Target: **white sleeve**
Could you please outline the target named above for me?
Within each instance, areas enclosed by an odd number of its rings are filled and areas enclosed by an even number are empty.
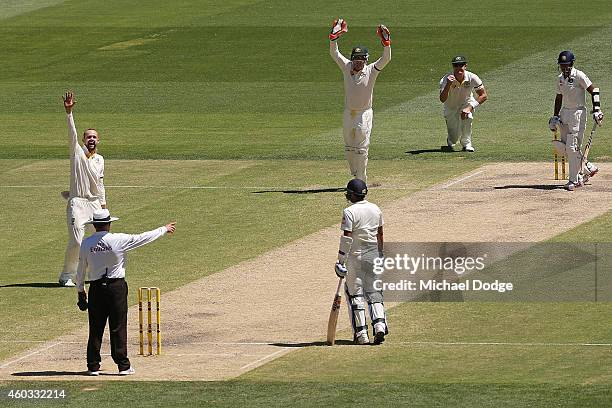
[[[374,68],[378,71],[382,71],[386,65],[390,62],[391,58],[391,47],[389,46],[385,46],[387,47],[383,47],[383,54],[374,64]]]
[[[349,209],[345,209],[343,212],[343,216],[341,224],[341,230],[343,231],[347,231],[352,232],[353,230],[353,215],[347,210]]]
[[[380,214],[379,221],[379,227],[382,227],[384,225],[384,221],[382,211],[379,210]]]
[[[72,113],[69,113],[67,117],[69,136],[69,143],[71,156],[76,152],[80,152],[85,155],[83,151],[78,142],[78,137],[74,120]]]
[[[162,226],[156,229],[146,232],[139,234],[134,235],[124,234],[115,234],[116,242],[117,247],[114,249],[125,251],[129,251],[147,244],[161,237],[167,232],[166,228]]]
[[[102,164],[97,184],[98,194],[98,198],[100,202],[101,205],[106,205],[106,199],[104,182],[103,177],[104,179],[104,161],[102,157],[101,158],[101,162]]]
[[[85,276],[87,268],[87,263],[86,250],[84,246],[81,246],[79,253],[79,261],[77,270],[76,281],[76,286],[78,291],[80,292],[84,291],[85,280]]]
[[[557,77],[556,86],[557,95],[558,94],[562,94],[561,85],[561,81],[559,77]]]
[[[592,81],[589,79],[587,75],[581,72],[581,73],[579,76],[579,82],[580,84],[585,90],[592,85]]]
[[[480,88],[484,85],[483,84],[480,78],[476,74],[472,74],[471,83],[472,88],[475,90]]]
[[[444,89],[448,80],[448,75],[446,75],[440,80],[439,85],[440,92]]]
[[[350,62],[349,60],[342,55],[339,51],[338,46],[336,41],[330,41],[330,54],[334,60],[341,69],[344,69]]]

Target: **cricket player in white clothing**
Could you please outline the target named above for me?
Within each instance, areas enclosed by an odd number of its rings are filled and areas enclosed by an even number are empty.
[[[70,190],[68,194],[67,212],[68,242],[66,250],[63,270],[59,277],[60,286],[74,287],[79,257],[79,249],[85,232],[86,222],[91,221],[94,211],[106,207],[105,189],[103,184],[104,170],[104,158],[96,152],[100,140],[98,133],[95,129],[86,129],[83,135],[83,147],[79,143],[72,110],[76,102],[72,92],[68,92],[63,96],[65,110],[67,115],[70,155]]]
[[[374,85],[379,73],[388,63],[391,59],[390,36],[389,30],[383,25],[378,26],[377,33],[383,46],[383,56],[371,64],[367,64],[369,56],[367,48],[359,46],[353,48],[350,61],[339,52],[336,40],[348,30],[346,21],[342,19],[336,19],[329,36],[330,42],[330,54],[342,71],[344,79],[345,101],[345,107],[343,121],[343,133],[345,145],[345,156],[348,162],[352,176],[367,182],[367,171],[368,155],[373,117],[372,105]]]
[[[479,77],[475,74],[467,70],[467,58],[459,55],[453,58],[451,62],[453,68],[453,72],[446,75],[440,80],[440,92],[439,99],[444,105],[444,115],[447,126],[447,145],[445,148],[452,151],[454,145],[460,142],[462,146],[462,151],[474,152],[474,148],[472,144],[472,125],[474,112],[476,108],[487,100],[487,95],[485,87]],[[476,98],[472,95],[475,91]]]
[[[586,74],[574,67],[575,56],[572,52],[567,50],[560,53],[557,61],[561,72],[557,79],[557,94],[555,100],[553,116],[549,119],[549,127],[552,132],[560,130],[561,141],[553,143],[559,154],[566,155],[569,164],[568,181],[565,187],[568,191],[572,191],[577,187],[581,187],[583,183],[598,172],[598,168],[587,160],[582,170],[582,153],[581,148],[587,121],[587,113],[585,103],[585,90],[591,94],[593,107],[593,118],[596,124],[601,126],[604,116],[601,110],[599,88],[595,87]]]
[[[340,277],[346,277],[345,288],[349,315],[353,328],[355,344],[369,344],[368,331],[366,321],[365,300],[368,304],[371,323],[373,328],[374,344],[382,343],[388,331],[382,291],[374,289],[374,282],[377,278],[374,272],[374,259],[383,256],[383,218],[382,213],[378,206],[365,200],[367,193],[367,186],[365,182],[359,179],[353,179],[348,184],[346,190],[346,198],[352,204],[344,210],[341,228],[343,234],[340,240],[338,261],[335,266],[336,274]]]

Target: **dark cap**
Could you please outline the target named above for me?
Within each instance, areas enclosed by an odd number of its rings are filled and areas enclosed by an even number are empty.
[[[567,50],[561,52],[558,57],[558,64],[571,64],[575,61],[575,57],[573,53],[571,51]]]
[[[364,57],[367,59],[369,56],[368,49],[365,47],[361,46],[357,46],[352,49],[351,56],[351,60],[355,59],[357,57]]]
[[[457,55],[452,59],[451,64],[455,65],[462,64],[467,64],[468,61],[466,57],[461,55]]]
[[[356,195],[361,197],[365,197],[366,196],[368,191],[366,183],[363,180],[359,179],[352,179],[347,185],[346,189],[348,193],[352,193]]]

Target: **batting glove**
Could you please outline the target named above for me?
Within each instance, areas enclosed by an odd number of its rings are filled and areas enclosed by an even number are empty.
[[[338,39],[340,36],[348,31],[347,24],[345,20],[341,18],[337,18],[339,19],[334,20],[330,35],[329,33],[329,37],[330,41],[334,41]]]
[[[553,131],[557,131],[557,130],[561,123],[559,116],[555,116],[557,115],[550,117],[548,125],[550,130]]]
[[[391,42],[389,29],[384,25],[379,25],[377,28],[377,33],[378,37],[380,37],[382,45],[386,47],[386,46],[390,46]]]
[[[346,266],[339,262],[336,262],[335,264],[335,268],[334,268],[336,275],[340,278],[345,278],[348,272]]]
[[[593,112],[593,118],[595,122],[596,122],[598,126],[602,126],[604,115],[602,111],[600,110]]]

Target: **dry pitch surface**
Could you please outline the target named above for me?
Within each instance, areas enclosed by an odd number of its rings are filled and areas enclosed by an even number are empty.
[[[163,356],[138,357],[137,307],[131,307],[129,314],[130,357],[137,372],[130,380],[221,380],[235,377],[296,349],[296,344],[321,342],[324,338],[331,299],[337,281],[332,269],[337,249],[339,230],[335,225],[255,258],[162,295],[162,320]],[[584,188],[571,193],[563,190],[560,182],[541,180],[550,174],[550,163],[506,163],[488,165],[444,183],[405,197],[384,207],[386,240],[421,242],[458,241],[485,242],[537,242],[554,236],[606,212],[612,207],[612,164],[602,165],[600,173]],[[87,332],[84,328],[51,341],[34,344],[30,350],[0,363],[0,380],[51,380],[88,379],[84,375]],[[106,342],[103,348],[102,376],[95,378],[119,379]],[[349,326],[344,309],[338,327]]]

